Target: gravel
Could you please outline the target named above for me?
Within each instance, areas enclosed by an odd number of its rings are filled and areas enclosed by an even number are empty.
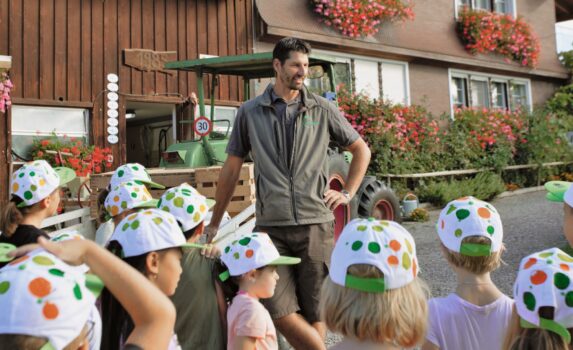
[[[545,201],[545,190],[507,196],[503,198],[496,199],[491,202],[500,213],[504,229],[504,242],[506,250],[502,258],[504,262],[500,268],[492,273],[492,278],[498,287],[507,295],[512,296],[512,286],[515,280],[519,263],[524,256],[537,251],[552,247],[561,247],[567,244],[562,232],[562,204]],[[404,222],[403,226],[412,234],[416,242],[417,255],[420,265],[420,277],[426,281],[430,288],[433,297],[445,296],[455,290],[455,276],[449,268],[440,251],[435,227],[441,208],[429,208],[430,220],[424,223]],[[327,346],[333,345],[342,339],[338,334],[328,333],[326,341]],[[284,344],[279,348],[283,349],[292,349]]]

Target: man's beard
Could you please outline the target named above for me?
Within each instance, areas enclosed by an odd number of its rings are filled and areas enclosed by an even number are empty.
[[[285,84],[291,90],[302,90],[304,83],[304,77],[301,77],[302,82],[300,85],[294,80],[297,79],[297,76],[290,77],[286,76],[285,76],[283,80],[289,83]]]

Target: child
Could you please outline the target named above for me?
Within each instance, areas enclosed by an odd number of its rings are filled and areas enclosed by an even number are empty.
[[[156,208],[157,206],[158,200],[153,199],[146,187],[138,181],[127,181],[116,186],[109,192],[104,202],[104,206],[107,213],[107,217],[111,218],[114,228],[127,216],[142,208]],[[108,243],[109,237],[97,237],[98,240],[106,240],[101,244],[105,247]]]
[[[412,347],[422,342],[426,330],[427,310],[427,287],[418,277],[418,262],[413,238],[403,227],[393,221],[381,221],[370,219],[353,219],[345,226],[333,250],[329,275],[322,285],[319,307],[321,318],[332,332],[342,334],[345,338],[331,349],[343,350],[368,349],[399,349],[405,347]]]
[[[572,255],[573,251],[573,187],[571,182],[557,181],[546,182],[545,187],[548,192],[546,198],[551,201],[559,202],[563,202],[564,217],[563,224],[563,232],[568,242],[568,246],[563,248],[563,249],[567,254]]]
[[[106,209],[106,200],[111,190],[117,188],[121,183],[128,182],[134,182],[139,185],[143,185],[151,188],[164,189],[165,187],[152,181],[145,168],[143,165],[136,163],[130,163],[120,166],[115,170],[110,180],[108,187],[100,192],[98,196],[98,220],[100,224],[96,232],[95,240],[99,245],[104,246],[106,245],[110,236],[114,233],[115,226],[109,218],[110,213]]]
[[[499,267],[503,248],[503,228],[499,214],[492,205],[472,197],[464,197],[449,203],[440,213],[437,228],[442,247],[442,252],[457,277],[456,292],[442,298],[434,298],[429,301],[429,329],[423,349],[486,349],[491,350],[500,349],[507,328],[510,320],[513,301],[499,290],[490,278],[490,273]]]
[[[88,319],[97,295],[102,287],[102,281],[127,310],[135,325],[134,330],[128,336],[126,349],[165,349],[169,341],[175,318],[175,310],[167,298],[139,273],[108,252],[89,240],[73,239],[60,242],[52,242],[42,237],[38,241],[42,249],[36,249],[38,245],[27,245],[10,254],[13,255],[27,254],[14,261],[0,271],[0,307],[2,314],[0,321],[0,350],[62,350],[88,349],[93,325]],[[98,287],[97,279],[90,278],[72,265],[86,264],[100,279]]]
[[[174,294],[182,271],[181,266],[182,248],[187,246],[184,236],[173,215],[158,209],[147,209],[130,215],[123,219],[116,228],[107,248],[141,273],[166,295],[170,296]],[[102,307],[103,329],[102,348],[110,350],[120,349],[133,327],[132,320],[115,298],[104,290],[102,297]],[[179,349],[176,336],[174,335],[168,349]]]
[[[253,232],[242,237],[223,249],[222,260],[228,270],[219,275],[224,282],[230,278],[229,282],[238,286],[238,292],[232,301],[227,313],[228,332],[227,349],[239,350],[268,349],[278,349],[276,331],[269,313],[259,301],[273,296],[277,281],[279,277],[276,271],[276,265],[291,265],[300,263],[300,258],[284,257],[279,255],[278,251],[266,233]]]
[[[550,350],[566,350],[571,349],[571,328],[573,328],[573,283],[573,259],[558,248],[553,248],[532,254],[522,259],[514,287],[515,308],[510,329],[507,334],[503,349],[512,350],[543,349]]]
[[[10,188],[11,200],[3,211],[0,226],[1,231],[0,242],[12,244],[18,246],[37,242],[38,237],[50,238],[40,227],[43,220],[56,214],[60,199],[60,187],[74,179],[76,175],[72,169],[61,167],[53,169],[45,160],[38,160],[25,164],[13,174]]]
[[[215,275],[215,261],[200,254],[199,248],[185,252],[182,259],[182,275],[175,293],[171,298],[177,310],[177,316],[175,330],[182,349],[199,349],[222,350],[227,349],[225,340],[226,334],[226,303],[220,286],[220,282]],[[158,204],[159,208],[172,214],[178,222],[188,243],[195,244],[203,233],[204,221],[207,216],[209,209],[215,202],[207,199],[189,185],[185,183],[167,190],[162,196]]]

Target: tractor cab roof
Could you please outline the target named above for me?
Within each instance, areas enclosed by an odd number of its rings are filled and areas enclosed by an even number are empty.
[[[189,71],[200,73],[212,73],[217,74],[241,76],[246,79],[274,77],[274,71],[272,65],[272,52],[261,52],[263,53],[246,54],[242,55],[218,57],[207,58],[203,58],[192,60],[174,61],[165,63],[165,69],[169,69]],[[326,70],[328,66],[336,63],[336,59],[329,56],[315,54],[311,53],[309,56],[309,65],[312,66],[320,65]]]

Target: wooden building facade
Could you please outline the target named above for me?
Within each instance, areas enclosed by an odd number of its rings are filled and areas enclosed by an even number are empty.
[[[175,112],[183,109],[175,107],[186,102],[191,93],[196,91],[195,75],[183,72],[146,71],[125,65],[125,49],[147,49],[156,52],[171,52],[174,60],[193,59],[205,55],[233,55],[253,52],[252,0],[0,0],[0,55],[12,55],[12,67],[10,75],[15,87],[12,94],[13,107],[7,115],[0,114],[0,141],[3,151],[13,149],[12,136],[13,124],[25,125],[27,120],[17,120],[29,116],[32,124],[42,108],[51,109],[57,117],[58,108],[68,108],[85,112],[88,143],[103,147],[112,147],[115,166],[129,160],[127,137],[128,122],[125,117],[127,109],[147,108],[167,115],[147,115],[148,123],[171,119],[171,108]],[[107,137],[106,95],[107,77],[112,72],[119,77],[118,144],[109,144]],[[222,78],[216,91],[216,99],[219,105],[236,106],[243,96],[242,83],[235,78]],[[0,156],[0,199],[8,198],[8,176],[16,159],[9,151]],[[147,55],[146,60],[157,60],[158,55]],[[36,126],[27,124],[28,133]]]

